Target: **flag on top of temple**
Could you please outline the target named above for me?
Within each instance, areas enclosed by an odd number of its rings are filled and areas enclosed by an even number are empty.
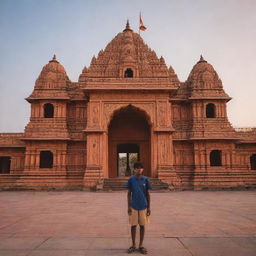
[[[140,24],[139,29],[143,31],[144,31],[148,28],[146,27],[145,27],[142,20],[141,13],[140,14]]]

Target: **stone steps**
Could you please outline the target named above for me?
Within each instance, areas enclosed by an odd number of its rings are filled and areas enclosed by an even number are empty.
[[[211,189],[212,188],[216,189],[242,187],[256,187],[256,172],[247,170],[241,171],[214,171],[213,170],[206,172],[204,171],[195,173],[183,172],[178,173],[181,179],[181,186],[174,189],[183,190],[191,190],[202,187]],[[35,189],[39,190],[44,189],[78,189],[83,189],[84,185],[84,180],[83,182],[84,175],[79,173],[75,174],[75,173],[65,175],[61,174],[50,174],[36,173],[26,174],[0,174],[0,189]],[[125,190],[125,184],[127,184],[128,177],[121,177],[123,178],[104,179],[99,187],[105,191],[112,191]],[[156,178],[149,178],[152,184],[154,190],[168,190],[169,186]]]

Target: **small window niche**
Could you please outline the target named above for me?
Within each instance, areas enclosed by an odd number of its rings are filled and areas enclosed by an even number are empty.
[[[211,103],[210,103],[206,105],[206,117],[209,118],[216,118],[216,108],[215,104]]]
[[[131,68],[127,68],[124,73],[124,77],[127,78],[132,78],[134,76],[133,71]]]
[[[53,168],[53,153],[50,151],[41,151],[40,154],[40,168]]]
[[[9,156],[1,156],[0,159],[0,173],[2,174],[6,174],[10,173],[11,159],[11,157]]]
[[[53,104],[47,103],[48,104],[44,104],[44,118],[53,118],[54,116],[54,108]]]
[[[210,153],[210,166],[222,166],[221,150],[212,150]]]
[[[252,154],[250,157],[250,160],[251,170],[256,170],[256,154]]]

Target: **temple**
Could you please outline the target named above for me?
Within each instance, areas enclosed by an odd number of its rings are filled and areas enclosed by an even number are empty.
[[[1,189],[18,188],[40,189],[47,188],[93,188],[107,180],[117,180],[131,176],[133,162],[139,160],[145,164],[145,175],[178,189],[197,189],[241,187],[246,188],[256,186],[256,128],[234,129],[227,117],[227,102],[231,100],[223,88],[222,82],[215,70],[202,56],[194,66],[185,82],[180,81],[171,66],[168,68],[163,57],[158,58],[155,52],[148,47],[139,34],[134,32],[127,23],[125,29],[114,38],[98,55],[93,57],[89,67],[84,67],[77,82],[70,81],[63,66],[59,63],[55,56],[43,68],[35,84],[33,92],[27,99],[31,106],[30,120],[22,133],[0,133],[0,185]]]

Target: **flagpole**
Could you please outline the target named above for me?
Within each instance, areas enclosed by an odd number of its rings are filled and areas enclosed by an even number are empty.
[[[139,22],[139,33],[138,46],[138,60],[140,60],[140,55],[139,57],[140,53],[140,21],[141,17],[141,13],[140,11]]]
[[[140,11],[139,22],[139,36],[140,34],[140,23],[141,13]]]

